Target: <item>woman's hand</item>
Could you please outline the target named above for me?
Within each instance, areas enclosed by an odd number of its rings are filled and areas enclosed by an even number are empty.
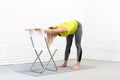
[[[31,31],[36,30],[34,31],[42,30],[39,28],[27,28],[24,30]]]

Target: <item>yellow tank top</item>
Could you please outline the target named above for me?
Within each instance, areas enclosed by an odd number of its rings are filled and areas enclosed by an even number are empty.
[[[70,20],[68,21],[67,21],[63,23],[59,24],[54,27],[59,28],[64,27],[68,30],[66,31],[68,32],[60,33],[60,36],[64,36],[62,37],[67,36],[71,34],[74,34],[76,31],[78,27],[77,21],[75,20]]]

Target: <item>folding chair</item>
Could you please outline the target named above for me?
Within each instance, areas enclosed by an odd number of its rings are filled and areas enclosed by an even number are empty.
[[[58,49],[51,48],[49,47],[47,41],[45,32],[42,30],[34,31],[36,30],[33,30],[29,31],[31,43],[32,43],[32,46],[36,55],[37,56],[32,65],[30,68],[30,71],[38,73],[42,73],[46,70],[55,71],[59,70],[57,68],[57,66],[53,57],[55,54],[57,50]],[[43,65],[43,62],[42,62],[40,57],[42,53],[43,53],[45,49],[47,50],[49,55],[50,55],[50,59],[48,60],[46,65]],[[41,71],[37,71],[33,70],[33,68],[37,62],[37,59],[41,65],[42,66],[39,66],[43,68],[39,70]],[[34,36],[36,39],[36,37],[40,39],[41,43],[39,41],[40,45],[44,44],[44,46],[40,47],[38,45],[38,49],[35,45]],[[53,67],[54,65],[55,69],[49,69],[47,68],[49,64],[52,60],[53,64]],[[40,50],[39,54],[38,51],[38,50]],[[53,50],[53,53],[50,51]]]

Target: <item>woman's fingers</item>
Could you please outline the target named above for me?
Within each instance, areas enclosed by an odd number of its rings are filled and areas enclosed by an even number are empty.
[[[39,28],[26,28],[25,30],[29,31],[36,30],[37,31],[42,29]]]
[[[38,30],[42,30],[40,28],[37,28],[33,29],[37,31]]]

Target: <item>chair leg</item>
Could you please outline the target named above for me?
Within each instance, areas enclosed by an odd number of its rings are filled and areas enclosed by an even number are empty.
[[[38,54],[36,50],[34,50],[36,54],[36,56],[37,56],[32,65],[30,68],[30,71],[35,72],[37,71],[33,71],[32,69],[34,66],[37,60],[39,60],[39,62],[41,65],[43,69],[44,67],[40,58],[40,56],[43,51],[42,49],[39,54]],[[37,72],[37,73],[38,73],[39,72]]]
[[[57,50],[57,48],[52,55],[50,51],[51,50],[48,50],[50,55],[50,58],[48,62],[44,68],[42,72],[42,73],[46,70],[55,71],[59,70],[57,68],[57,66],[55,62],[53,57],[55,54]],[[51,60],[52,60],[54,64],[55,70],[51,69],[48,69],[47,67],[49,64]]]

